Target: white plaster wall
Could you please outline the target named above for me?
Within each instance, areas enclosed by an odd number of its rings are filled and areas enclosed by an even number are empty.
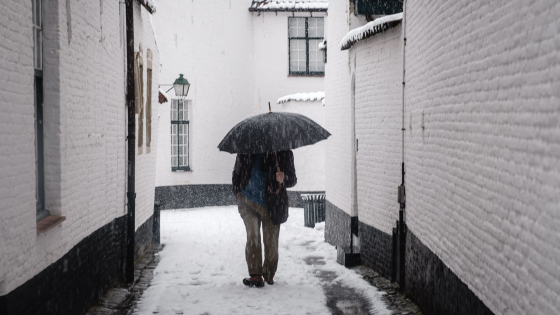
[[[408,1],[407,14],[406,111],[407,131],[405,143],[408,227],[496,314],[558,314],[560,307],[560,110],[560,1],[548,0],[529,2],[520,0],[506,1]],[[424,116],[425,131],[420,128],[422,112]],[[411,116],[412,128],[407,127]]]
[[[384,232],[390,234],[398,216],[397,187],[401,184],[402,98],[402,27],[399,25],[384,32],[357,43],[350,50],[350,58],[355,61],[355,78],[356,136],[358,140],[357,163],[358,195],[359,220]]]
[[[191,102],[189,117],[191,134],[190,150],[192,171],[172,172],[170,160],[170,102],[160,105],[159,114],[160,128],[156,186],[200,184],[230,184],[235,155],[218,151],[217,146],[228,131],[236,124],[247,117],[268,111],[269,100],[273,111],[282,111],[286,107],[275,103],[279,97],[300,92],[323,91],[323,77],[288,77],[288,17],[292,14],[282,13],[264,13],[259,16],[248,11],[249,2],[213,3],[199,2],[167,1],[158,5],[158,13],[153,17],[161,52],[161,83],[172,83],[182,72],[192,85],[187,99]],[[315,154],[312,149],[305,148],[300,152],[295,152],[299,178],[309,178],[298,183],[294,190],[315,190],[323,185],[310,180],[323,176],[316,174],[317,165],[308,165],[297,161],[309,161]],[[292,106],[291,110],[298,112],[298,106]],[[172,99],[174,94],[172,89],[168,94]],[[166,91],[171,86],[164,86]]]
[[[248,11],[249,3],[245,1],[185,1],[175,0],[158,2],[158,12],[153,17],[159,45],[161,65],[160,84],[172,84],[181,72],[191,83],[188,99],[192,101],[192,110],[189,114],[192,143],[190,143],[192,172],[172,172],[170,162],[170,144],[169,111],[170,102],[160,106],[159,118],[162,127],[159,140],[156,186],[199,184],[224,184],[231,183],[231,174],[235,160],[235,155],[218,151],[217,146],[228,131],[238,122],[256,113],[253,101],[253,48],[251,32],[252,26],[252,18]],[[173,98],[174,94],[171,90],[168,94]],[[170,86],[163,87],[166,91]]]
[[[72,1],[68,12],[65,1],[45,2],[45,24],[44,69],[45,91],[44,112],[46,205],[51,214],[66,216],[66,222],[43,234],[37,235],[35,201],[34,95],[29,89],[33,83],[31,16],[31,1],[11,1],[0,4],[8,19],[1,19],[3,40],[1,44],[0,106],[3,114],[0,126],[6,136],[0,140],[2,164],[0,174],[0,199],[1,232],[0,279],[0,294],[7,294],[60,258],[85,237],[112,220],[125,214],[125,145],[124,59],[119,14],[119,3],[115,1]],[[152,182],[138,185],[138,196],[152,191],[151,202],[138,198],[137,226],[144,221],[146,204],[153,206],[154,172],[147,170],[149,163],[141,160],[136,170],[139,177],[152,175]],[[143,28],[148,28],[144,19]]]
[[[325,146],[328,139],[309,146],[307,146],[293,150],[296,175],[298,180],[297,185],[289,189],[292,191],[325,191]],[[298,113],[308,117],[320,125],[325,128],[324,106],[321,101],[317,101],[299,102],[291,101],[281,104],[277,104],[276,111],[281,112],[289,112]]]
[[[350,13],[349,1],[330,1],[329,6],[329,13],[326,25],[327,52],[328,60],[326,65],[325,84],[325,120],[326,128],[332,135],[326,144],[325,150],[328,154],[325,164],[325,170],[329,175],[329,179],[325,182],[327,200],[340,209],[353,216],[357,215],[353,203],[354,142],[352,125],[351,88],[352,66],[348,50],[340,51],[340,42],[343,36],[350,30],[365,24],[365,22]]]
[[[254,103],[259,113],[268,112],[268,102],[270,102],[273,110],[283,105],[276,104],[276,100],[282,96],[303,92],[309,92],[324,91],[324,77],[311,77],[289,76],[288,33],[288,18],[292,16],[292,13],[284,12],[279,12],[277,16],[274,12],[265,12],[260,14],[247,12],[252,18],[252,34],[247,34],[253,36],[254,68]],[[325,13],[313,13],[313,17],[323,17],[326,23],[327,18]],[[295,12],[295,16],[309,17],[310,13],[300,12]]]

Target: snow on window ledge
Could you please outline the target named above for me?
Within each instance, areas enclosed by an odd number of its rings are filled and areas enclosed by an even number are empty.
[[[325,92],[323,91],[317,91],[319,92],[303,93],[299,93],[288,95],[282,97],[277,100],[277,104],[280,104],[292,101],[304,101],[302,102],[311,101],[323,101],[325,96]]]
[[[402,21],[403,14],[402,12],[396,14],[385,16],[374,20],[361,27],[354,29],[349,32],[342,38],[341,43],[341,50],[345,50],[351,47],[357,42],[367,38],[384,31],[387,29],[395,26]]]

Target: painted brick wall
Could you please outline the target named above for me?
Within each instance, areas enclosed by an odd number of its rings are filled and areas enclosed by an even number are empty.
[[[402,102],[402,29],[400,25],[385,32],[359,42],[350,49],[351,59],[355,60],[355,75],[356,87],[355,96],[356,118],[356,137],[358,141],[357,164],[358,194],[359,220],[390,235],[395,222],[398,218],[397,187],[401,184]]]
[[[352,29],[365,24],[363,20],[357,18],[350,12],[349,1],[331,1],[329,5],[329,14],[326,26],[326,32],[328,59],[326,67],[325,86],[325,121],[326,127],[332,135],[326,143],[326,151],[329,155],[325,163],[327,173],[331,174],[325,184],[326,188],[326,197],[334,205],[352,216],[357,215],[352,207],[353,193],[353,163],[354,165],[351,96],[352,62],[349,57],[349,51],[340,51],[340,41],[345,34]]]
[[[0,253],[0,295],[6,294],[9,287],[8,283],[14,281],[10,275],[14,267],[20,266],[24,261],[17,260],[9,254],[22,243],[31,242],[32,235],[26,231],[32,228],[35,221],[35,194],[34,103],[34,94],[29,92],[34,83],[33,74],[33,39],[31,23],[32,17],[31,1],[9,0],[0,2],[0,8],[3,13],[0,22],[0,32],[2,36],[0,43],[0,107],[2,111],[0,118],[0,153],[0,182]]]
[[[147,50],[149,49],[153,52],[152,69],[152,99],[151,103],[152,107],[152,121],[151,152],[147,153],[146,141],[147,137],[147,118],[144,114],[143,123],[144,143],[142,153],[136,156],[136,185],[135,187],[137,195],[136,202],[136,227],[137,231],[153,214],[156,176],[156,171],[159,123],[158,116],[159,109],[158,94],[160,56],[156,36],[152,22],[152,15],[143,7],[137,2],[135,2],[134,9],[135,33],[135,50],[139,50],[139,44],[142,43],[144,63],[144,97],[145,103],[147,96]],[[137,132],[138,133],[139,114],[137,114]],[[144,112],[146,112],[146,106],[144,103]],[[136,150],[138,154],[138,146]]]
[[[44,105],[46,206],[54,214],[66,216],[66,221],[49,232],[37,235],[35,225],[35,166],[33,93],[29,91],[33,82],[31,16],[31,1],[4,1],[0,6],[7,14],[8,19],[1,19],[3,40],[0,46],[2,50],[0,104],[3,113],[1,126],[8,136],[0,140],[3,161],[0,180],[2,251],[0,258],[0,294],[8,293],[24,283],[61,257],[88,235],[125,213],[125,153],[124,50],[119,13],[119,3],[115,1],[71,1],[68,7],[65,1],[44,1],[45,40],[44,55],[45,100]],[[153,209],[154,171],[147,169],[151,161],[140,161],[136,173],[144,182],[138,185],[137,214],[137,227],[147,219],[147,211]],[[144,31],[150,30],[146,20],[142,19]],[[157,65],[157,49],[155,55]]]
[[[407,222],[410,229],[431,250],[496,314],[556,314],[560,308],[560,281],[558,277],[560,256],[560,184],[560,76],[560,2],[551,0],[529,2],[518,0],[505,2],[432,0],[428,1],[409,1],[407,9],[407,44],[406,109],[407,133],[405,143],[407,198]],[[425,129],[420,128],[423,112]]]

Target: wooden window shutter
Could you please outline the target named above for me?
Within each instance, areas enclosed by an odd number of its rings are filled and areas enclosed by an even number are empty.
[[[152,81],[152,64],[153,54],[151,50],[147,48],[147,84],[146,107],[146,152],[147,154],[151,152],[151,142],[152,120],[152,88],[153,90]]]
[[[139,46],[139,50],[136,54],[135,63],[136,68],[135,75],[136,93],[135,97],[136,101],[135,111],[138,115],[138,124],[137,135],[138,143],[137,141],[138,149],[138,154],[142,154],[144,129],[144,123],[143,116],[144,118],[143,89],[143,52],[142,45],[140,42]]]

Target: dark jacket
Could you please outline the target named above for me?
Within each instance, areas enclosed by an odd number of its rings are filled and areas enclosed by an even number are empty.
[[[288,196],[286,189],[294,186],[298,183],[295,171],[293,152],[290,150],[277,152],[279,170],[284,172],[284,179],[280,191],[277,195],[270,192],[269,187],[276,192],[278,188],[278,183],[275,176],[277,171],[276,164],[275,154],[271,153],[265,154],[263,160],[263,169],[267,174],[266,187],[266,193],[267,207],[269,211],[272,222],[277,225],[286,222],[288,217],[288,209],[289,205]],[[259,155],[238,154],[236,160],[232,176],[233,193],[236,195],[244,189],[248,183],[250,178],[254,160]]]

